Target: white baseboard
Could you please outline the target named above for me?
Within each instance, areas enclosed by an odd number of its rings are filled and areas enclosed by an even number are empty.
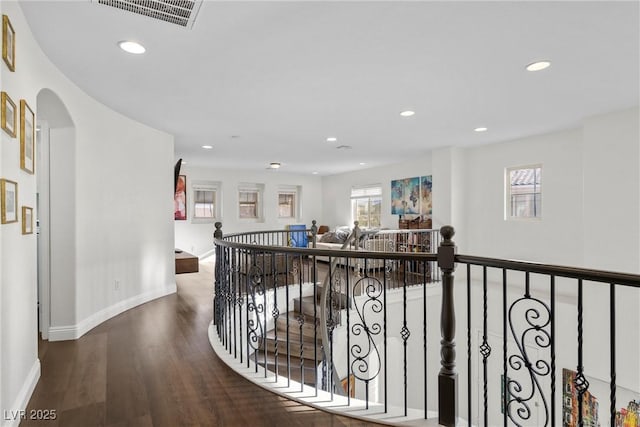
[[[110,319],[125,311],[150,301],[176,292],[176,284],[174,284],[138,295],[105,308],[74,325],[54,326],[49,328],[49,341],[54,341],[73,340],[77,339],[92,329],[105,321]]]
[[[198,256],[198,257],[200,261],[209,257],[215,255],[215,248],[209,250]]]
[[[36,359],[25,380],[11,408],[3,410],[2,419],[2,427],[15,427],[19,426],[20,422],[24,415],[26,408],[36,386],[41,374],[41,368],[39,359]]]

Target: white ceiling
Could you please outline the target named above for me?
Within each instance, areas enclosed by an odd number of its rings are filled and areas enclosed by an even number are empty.
[[[87,93],[117,111],[175,136],[175,155],[191,165],[262,170],[271,162],[282,162],[282,172],[331,174],[403,161],[442,146],[465,146],[501,141],[578,126],[585,117],[639,105],[640,8],[638,2],[411,1],[316,1],[204,1],[192,30],[83,0],[71,1],[21,1],[21,6],[39,43],[54,64]],[[116,42],[127,39],[139,40],[147,49],[147,54],[136,56],[122,52]],[[525,65],[539,59],[551,59],[552,67],[537,73],[526,72]],[[403,119],[399,114],[404,109],[416,110],[416,116]],[[476,133],[473,128],[486,125],[488,132]],[[339,138],[336,143],[325,142],[330,135]],[[350,150],[336,150],[342,144],[354,147]],[[214,145],[211,151],[201,149],[204,144]]]

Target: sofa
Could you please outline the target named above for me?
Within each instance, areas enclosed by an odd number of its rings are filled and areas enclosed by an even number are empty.
[[[341,250],[345,242],[351,233],[351,229],[347,226],[341,226],[332,231],[327,231],[316,236],[316,249]],[[375,251],[388,252],[393,251],[394,245],[387,241],[368,238],[378,232],[378,229],[362,229],[360,241],[357,250],[368,251]],[[367,270],[380,269],[384,268],[384,260],[369,260],[367,263]],[[353,266],[357,264],[359,269],[363,268],[364,261],[358,258],[349,260],[349,265]],[[329,262],[329,256],[317,256],[316,261]],[[338,259],[338,265],[346,265],[346,260],[343,256]],[[353,242],[344,250],[356,250]],[[313,248],[313,243],[310,238],[308,247]]]

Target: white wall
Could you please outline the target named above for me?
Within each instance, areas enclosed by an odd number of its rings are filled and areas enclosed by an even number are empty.
[[[52,156],[63,155],[70,169],[63,172],[54,165],[52,178],[68,185],[65,199],[52,200],[54,215],[67,213],[75,219],[64,224],[65,229],[51,230],[70,253],[55,253],[65,262],[61,274],[72,283],[52,283],[52,291],[58,286],[68,285],[68,298],[59,300],[52,293],[58,312],[52,315],[51,336],[58,339],[78,336],[102,321],[134,305],[175,290],[173,221],[172,216],[173,140],[171,136],[130,120],[98,103],[80,90],[53,66],[39,48],[33,37],[17,2],[2,1],[2,13],[8,15],[16,32],[16,72],[10,72],[4,63],[0,63],[2,87],[17,104],[24,98],[35,112],[37,95],[44,88],[50,88],[66,106],[75,128],[73,132],[64,129],[52,130],[55,145],[61,138],[76,144],[63,146]],[[39,376],[39,362],[37,358],[37,276],[36,235],[21,235],[20,223],[0,225],[1,246],[0,277],[0,412],[23,409]],[[19,140],[0,131],[0,176],[19,183],[19,206],[36,207],[36,177],[19,169]],[[16,421],[4,420],[6,425],[16,425]],[[118,291],[113,283],[120,280]],[[36,175],[40,172],[36,163]]]
[[[175,221],[175,247],[199,256],[205,254],[213,249],[213,235],[215,228],[213,223],[192,223],[193,209],[193,183],[199,181],[209,181],[221,183],[222,198],[222,219],[215,219],[223,223],[223,233],[231,233],[255,230],[279,230],[290,224],[305,224],[310,228],[312,219],[317,219],[320,226],[322,213],[322,187],[320,177],[309,175],[299,175],[270,171],[258,172],[250,171],[200,168],[183,165],[180,173],[187,176],[187,221]],[[238,219],[238,200],[237,196],[238,186],[242,183],[264,184],[264,212],[265,216],[263,222],[251,222]],[[294,221],[277,218],[278,199],[277,194],[279,186],[293,186],[301,186],[301,217]]]
[[[48,228],[51,247],[50,256],[50,281],[51,285],[50,302],[50,323],[55,327],[71,325],[76,324],[77,303],[76,287],[77,281],[76,274],[77,238],[76,231],[77,217],[76,200],[73,190],[77,181],[75,168],[76,156],[75,130],[71,128],[60,128],[49,130],[49,182],[50,212],[49,219],[50,223]]]
[[[390,193],[392,180],[412,177],[429,175],[433,174],[431,155],[427,154],[409,162],[365,169],[358,171],[322,177],[322,217],[318,218],[319,224],[327,225],[331,228],[343,225],[348,225],[352,226],[350,196],[352,187],[373,184],[382,184],[382,209],[381,226],[388,228],[398,228],[398,215],[391,215],[391,198]],[[433,191],[435,196],[439,185],[438,178],[434,173],[433,180]],[[438,208],[434,199],[434,218],[436,217]],[[438,226],[434,221],[434,227]]]
[[[466,222],[467,252],[478,255],[573,265],[582,265],[583,230],[582,196],[583,190],[583,166],[580,160],[582,149],[582,130],[571,130],[547,135],[537,136],[521,140],[483,146],[466,150],[466,163],[467,177],[463,187],[455,190],[463,193],[467,201]],[[542,220],[505,220],[505,168],[542,163]]]

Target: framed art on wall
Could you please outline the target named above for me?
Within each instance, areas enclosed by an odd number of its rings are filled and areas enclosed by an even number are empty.
[[[16,106],[6,92],[1,92],[0,105],[1,103],[0,110],[1,110],[0,119],[1,126],[3,130],[12,137],[16,137],[16,125],[17,121]]]
[[[179,175],[174,196],[174,220],[187,220],[186,205],[186,175]]]
[[[8,67],[11,71],[15,71],[15,32],[13,28],[7,15],[3,15],[2,29],[2,56],[4,61]]]
[[[23,206],[22,209],[22,235],[29,234],[33,234],[33,210],[31,207]]]
[[[25,100],[20,100],[20,167],[27,172],[33,174],[35,169],[35,152],[34,148],[35,142],[35,117],[33,112],[28,105]]]
[[[10,223],[18,221],[17,204],[18,206],[18,185],[16,182],[4,179],[0,179],[0,222],[3,224]]]
[[[391,194],[392,198],[391,203],[391,213],[403,215],[406,214],[419,214],[420,177],[414,177],[391,181]]]

